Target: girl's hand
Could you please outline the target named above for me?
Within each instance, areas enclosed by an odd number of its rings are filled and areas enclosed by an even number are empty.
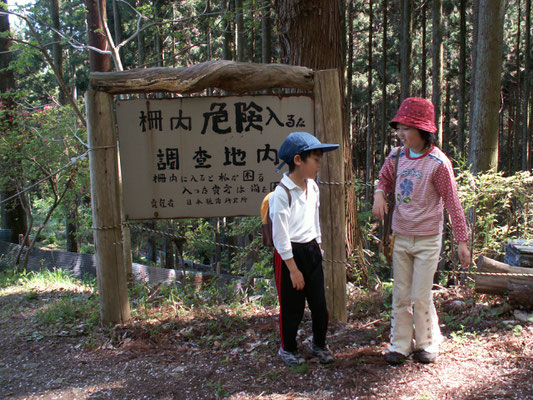
[[[460,261],[462,266],[467,268],[470,264],[471,259],[471,255],[469,250],[468,247],[467,242],[459,242],[458,252]]]
[[[388,207],[384,192],[380,191],[379,191],[374,194],[374,201],[372,211],[374,216],[382,220],[383,220],[385,216],[388,212]]]

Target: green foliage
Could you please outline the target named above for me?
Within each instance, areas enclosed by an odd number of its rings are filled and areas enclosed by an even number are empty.
[[[273,278],[273,249],[267,247],[262,244],[261,227],[261,221],[260,217],[242,217],[233,219],[228,225],[228,235],[241,239],[244,248],[234,252],[232,256],[231,272],[241,275],[246,275],[249,279],[257,277]]]
[[[503,254],[503,246],[509,239],[524,238],[531,238],[533,234],[533,178],[529,171],[517,173],[511,176],[505,176],[500,172],[491,172],[481,173],[475,176],[468,171],[463,171],[458,176],[458,191],[469,220],[474,220],[474,256],[485,255],[491,257],[495,257]]]

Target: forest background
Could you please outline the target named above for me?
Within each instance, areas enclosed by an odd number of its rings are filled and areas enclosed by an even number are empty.
[[[222,59],[242,62],[289,63],[317,69],[338,68],[345,97],[345,159],[347,226],[346,247],[350,262],[347,272],[349,280],[365,284],[388,274],[378,250],[380,226],[369,211],[378,170],[396,140],[388,123],[403,98],[417,95],[434,101],[440,145],[454,161],[461,198],[470,218],[474,258],[481,254],[499,257],[508,238],[531,238],[533,215],[532,165],[531,16],[531,0],[391,1],[266,0],[104,1],[70,1],[46,0],[18,7],[1,1],[0,37],[0,151],[2,228],[10,230],[10,240],[18,243],[20,234],[27,245],[93,253],[88,154],[84,99],[91,71],[111,71],[155,67],[185,67],[202,62]],[[259,218],[227,218],[140,221],[130,224],[133,260],[153,266],[163,259],[166,267],[175,268],[180,257],[210,266],[217,271],[250,276],[271,276],[270,251],[261,245]],[[448,268],[456,266],[450,229],[442,255]]]

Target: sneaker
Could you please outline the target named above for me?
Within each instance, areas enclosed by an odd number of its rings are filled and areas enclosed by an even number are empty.
[[[323,348],[318,347],[318,346],[313,343],[311,343],[310,348],[312,355],[318,359],[320,363],[324,364],[328,364],[334,362],[335,358],[333,354],[327,345]]]
[[[385,354],[385,358],[386,362],[390,365],[399,365],[403,364],[406,360],[406,356],[398,352],[389,352]]]
[[[412,356],[415,361],[426,364],[433,363],[435,363],[437,355],[437,353],[434,353],[428,352],[424,350],[418,350],[414,351]]]
[[[287,351],[280,347],[278,354],[283,362],[288,366],[290,367],[300,365],[304,363],[305,363],[305,359],[302,357],[296,352],[291,352]]]

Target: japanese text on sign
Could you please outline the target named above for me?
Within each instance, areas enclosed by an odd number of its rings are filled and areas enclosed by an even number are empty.
[[[314,132],[313,101],[309,96],[245,96],[241,97],[198,97],[157,100],[130,100],[117,102],[117,118],[119,130],[120,155],[124,190],[124,204],[127,217],[133,219],[258,215],[260,203],[265,194],[272,190],[281,178],[281,173],[276,173],[275,168],[279,164],[278,149],[287,135],[295,131]]]

